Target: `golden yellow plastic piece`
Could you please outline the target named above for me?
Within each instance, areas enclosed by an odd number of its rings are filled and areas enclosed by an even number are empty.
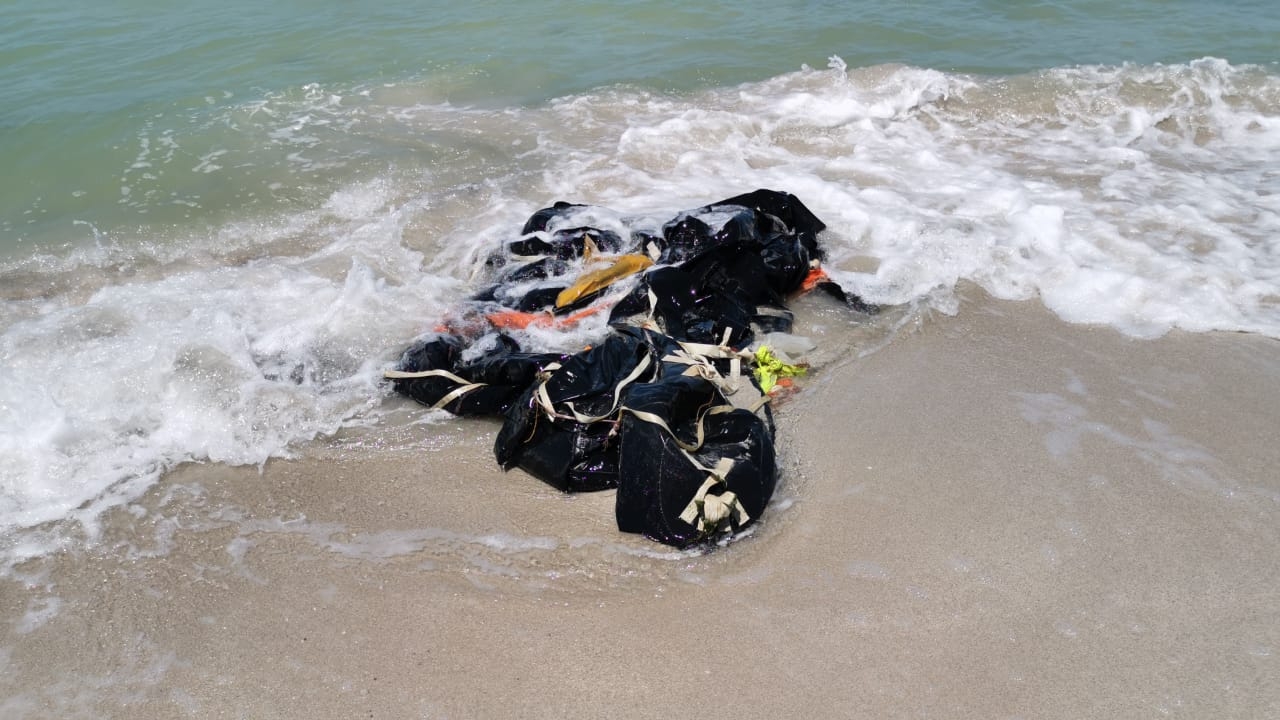
[[[581,275],[575,283],[558,294],[556,300],[556,307],[561,308],[602,289],[621,279],[640,272],[653,265],[653,260],[646,255],[640,254],[629,254],[620,256],[608,267],[588,272]]]

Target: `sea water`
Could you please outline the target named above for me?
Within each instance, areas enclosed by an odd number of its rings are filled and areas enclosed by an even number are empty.
[[[958,284],[975,283],[997,297],[1040,301],[1067,322],[1105,324],[1135,336],[1225,330],[1280,336],[1280,10],[1271,3],[950,1],[930,3],[463,3],[440,8],[393,0],[372,5],[226,2],[191,8],[130,0],[36,3],[0,2],[0,547],[6,566],[94,536],[102,512],[138,498],[169,469],[189,460],[252,465],[304,451],[312,439],[385,421],[389,392],[379,378],[403,347],[473,288],[487,249],[515,235],[529,213],[558,199],[602,205],[621,217],[658,218],[762,186],[793,192],[826,222],[832,275],[873,303],[956,312]]]

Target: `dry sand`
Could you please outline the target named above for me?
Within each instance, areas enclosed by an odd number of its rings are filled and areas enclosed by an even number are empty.
[[[565,497],[518,472],[502,475],[489,454],[495,424],[464,420],[422,429],[410,444],[334,443],[304,460],[273,462],[263,470],[194,465],[172,473],[133,513],[118,512],[98,549],[28,564],[26,581],[0,583],[0,718],[382,718],[624,717],[1247,718],[1280,717],[1280,342],[1250,335],[1175,335],[1139,342],[1105,329],[1063,325],[1034,303],[966,302],[957,318],[932,319],[872,355],[824,370],[779,415],[785,486],[755,534],[706,555],[680,554],[613,530],[611,494]]]

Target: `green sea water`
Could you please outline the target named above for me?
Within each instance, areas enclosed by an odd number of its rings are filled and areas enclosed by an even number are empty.
[[[385,2],[167,3],[145,0],[23,2],[3,0],[0,14],[0,255],[72,247],[104,236],[158,238],[180,227],[215,227],[233,220],[305,207],[350,180],[382,174],[397,164],[444,162],[475,149],[452,146],[449,138],[423,140],[372,116],[394,106],[434,103],[494,108],[534,106],[558,97],[620,85],[675,93],[757,81],[840,57],[851,67],[897,64],[982,75],[1011,75],[1080,64],[1181,63],[1211,55],[1235,64],[1274,63],[1280,42],[1280,10],[1273,3],[1248,0],[1215,4],[1173,0],[1028,2],[983,0],[902,3],[761,1],[726,3],[628,2],[430,3],[389,0]],[[330,117],[307,99],[337,97]]]

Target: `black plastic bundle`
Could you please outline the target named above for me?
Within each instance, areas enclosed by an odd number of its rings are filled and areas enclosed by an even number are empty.
[[[740,530],[759,517],[773,492],[777,480],[773,440],[760,417],[750,411],[732,406],[707,379],[680,374],[631,388],[619,424],[619,488],[614,510],[619,530],[644,534],[662,543],[682,547],[725,530]]]
[[[492,349],[477,358],[464,360],[464,340],[456,335],[438,334],[411,347],[403,354],[397,370],[387,373],[397,391],[433,408],[442,408],[456,415],[499,415],[504,414],[545,368],[565,358],[562,354],[540,354],[520,352],[518,344],[507,335],[494,334]]]
[[[784,301],[802,288],[823,259],[817,236],[826,226],[792,194],[760,189],[679,215],[664,225],[660,236],[634,230],[629,237],[574,222],[583,206],[560,202],[536,212],[523,226],[521,237],[506,244],[487,261],[497,275],[494,284],[472,298],[455,329],[427,336],[405,352],[396,370],[388,372],[396,390],[430,406],[461,415],[491,415],[503,420],[493,451],[503,469],[517,467],[563,491],[618,489],[615,510],[618,527],[679,548],[745,528],[760,517],[776,486],[776,465],[771,424],[757,412],[732,406],[722,391],[757,331],[791,330],[792,317]],[[536,323],[551,327],[596,310],[609,310],[611,331],[593,347],[572,355],[525,353],[504,329]],[[557,304],[557,296],[577,279],[572,275],[587,255],[641,253],[657,263],[629,282],[631,291],[596,290],[571,303]],[[861,310],[873,309],[828,281],[826,290]]]
[[[508,412],[495,443],[495,457],[503,468],[519,467],[554,487],[568,491],[587,491],[618,487],[619,479],[616,422],[622,398],[632,384],[652,380],[660,368],[652,361],[648,347],[633,336],[614,334],[597,346],[572,356],[547,371],[541,379],[530,385]]]

